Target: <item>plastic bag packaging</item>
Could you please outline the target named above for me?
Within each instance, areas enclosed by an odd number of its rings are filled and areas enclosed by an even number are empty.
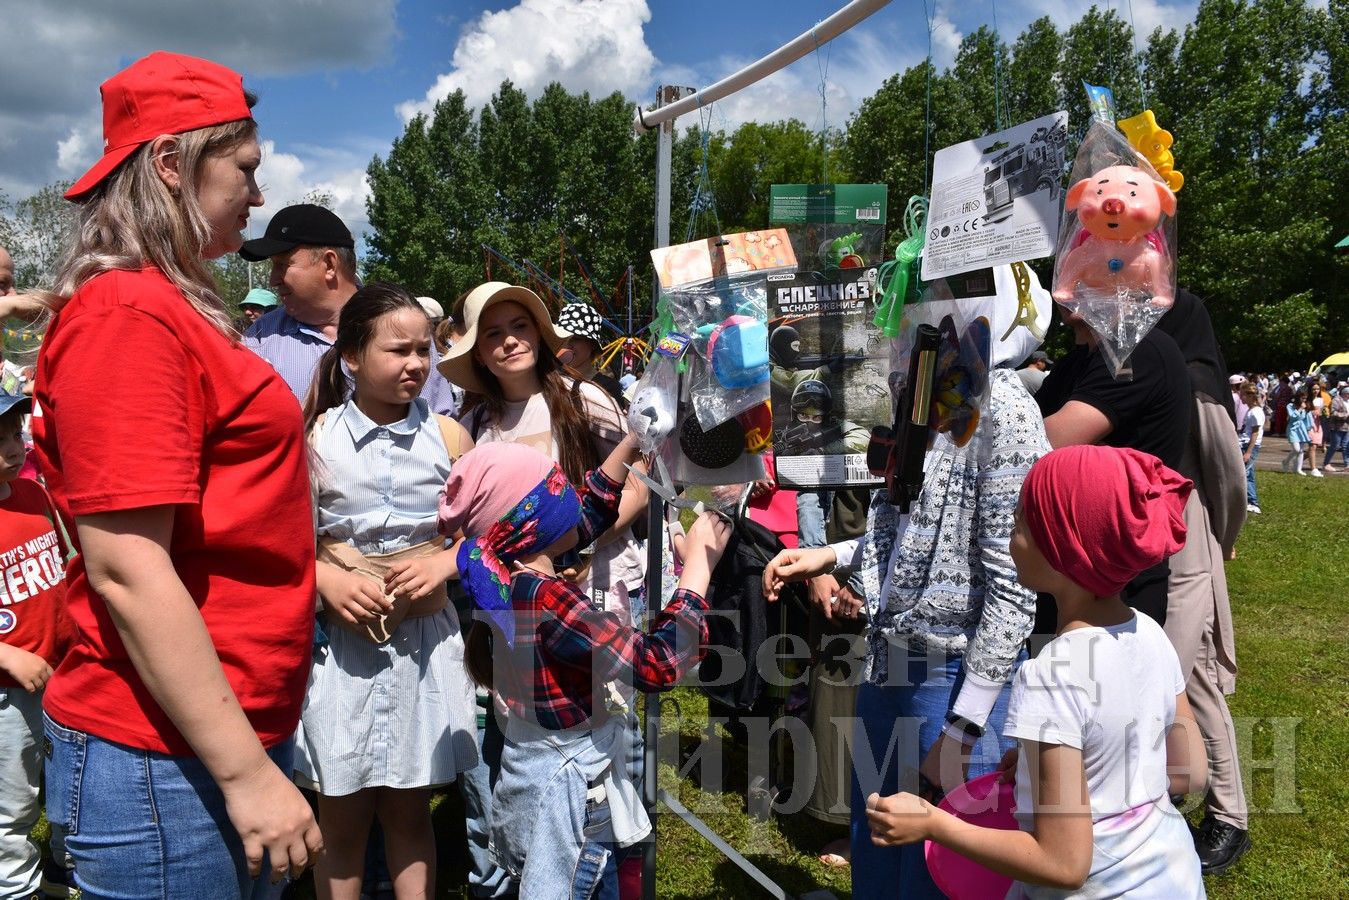
[[[680,287],[666,292],[664,297],[676,328],[693,339],[689,360],[690,400],[700,425],[708,431],[769,400],[770,391],[767,316],[767,290],[763,275],[756,274],[709,284]]]
[[[1175,231],[1176,197],[1168,185],[1114,126],[1093,119],[1075,158],[1057,245],[1053,290],[1054,300],[1082,319],[1098,338],[1107,362],[1116,378],[1127,374],[1127,361],[1134,348],[1175,301]]]
[[[639,436],[639,446],[643,453],[652,454],[667,440],[677,424],[679,381],[679,362],[691,340],[683,334],[670,333],[658,341],[648,366],[635,388],[628,415],[628,427]]]
[[[933,373],[928,422],[933,436],[945,434],[958,449],[968,446],[988,406],[990,393],[989,373],[993,339],[991,323],[987,315],[969,313],[977,308],[971,301],[950,299],[942,278],[927,285],[924,301],[905,307],[900,335],[892,344],[891,388],[896,397],[903,392],[919,324],[937,327],[940,337]]]

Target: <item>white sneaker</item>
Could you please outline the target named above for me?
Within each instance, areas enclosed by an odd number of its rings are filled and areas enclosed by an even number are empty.
[[[1296,471],[1296,474],[1300,476],[1304,476],[1308,473],[1305,471],[1300,469]]]
[[[1260,514],[1261,510],[1259,506],[1252,504],[1248,504],[1247,509],[1248,512],[1254,514]]]
[[[1329,464],[1325,464],[1322,468],[1324,472],[1331,473],[1338,471],[1334,466]]]
[[[1310,474],[1314,477],[1324,477],[1322,471],[1319,469],[1313,468]]]

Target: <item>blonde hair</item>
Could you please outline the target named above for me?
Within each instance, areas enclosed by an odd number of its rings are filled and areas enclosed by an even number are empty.
[[[143,145],[89,195],[80,208],[77,223],[57,271],[53,290],[41,296],[52,312],[58,311],[82,285],[100,273],[116,270],[138,270],[148,263],[156,266],[176,286],[190,305],[227,338],[238,339],[238,332],[226,310],[210,268],[202,255],[213,235],[197,196],[197,182],[207,158],[230,151],[256,135],[256,122],[249,118],[175,135],[180,184],[173,190],[156,173],[151,141]]]

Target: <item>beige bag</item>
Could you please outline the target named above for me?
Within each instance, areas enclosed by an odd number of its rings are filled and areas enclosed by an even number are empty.
[[[391,565],[397,562],[431,555],[444,550],[444,537],[437,538],[390,554],[364,555],[345,542],[320,537],[317,548],[317,560],[366,576],[377,582],[383,592],[384,578]],[[448,601],[446,585],[441,583],[427,596],[413,602],[405,596],[384,594],[393,604],[392,611],[364,629],[361,633],[375,643],[386,643],[404,619],[434,614],[444,610]],[[460,430],[452,419],[433,412],[451,463],[462,457]],[[317,435],[325,420],[326,413],[317,416],[308,436],[310,448],[317,458]],[[317,504],[318,488],[316,478],[311,478],[314,519],[317,528]],[[317,606],[322,610],[322,598],[318,597]]]
[[[383,592],[385,574],[394,563],[432,555],[444,551],[444,537],[433,539],[390,554],[365,555],[343,541],[322,537],[318,544],[317,559],[345,570],[362,575],[376,581]],[[428,595],[413,602],[405,595],[384,594],[394,604],[391,612],[379,618],[377,622],[365,627],[363,634],[375,643],[386,643],[404,619],[436,614],[445,609],[448,599],[445,583],[441,583]]]

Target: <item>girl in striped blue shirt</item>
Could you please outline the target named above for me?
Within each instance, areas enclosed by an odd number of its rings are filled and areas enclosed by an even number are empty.
[[[359,897],[365,845],[374,818],[382,825],[387,860],[397,897],[434,896],[435,844],[429,806],[431,791],[477,765],[475,695],[464,666],[460,624],[444,585],[454,570],[454,558],[437,531],[438,499],[454,460],[472,445],[459,424],[433,413],[419,395],[430,370],[431,324],[425,312],[401,286],[375,283],[360,289],[342,310],[335,345],[323,356],[306,405],[315,481],[318,551],[317,582],[327,643],[316,647],[296,751],[296,772],[315,786],[327,851],[315,868],[319,897]]]

